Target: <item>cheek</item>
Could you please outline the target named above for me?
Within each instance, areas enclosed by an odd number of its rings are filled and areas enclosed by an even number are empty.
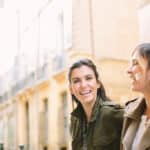
[[[133,74],[134,74],[136,80],[140,80],[143,74],[143,70],[140,68],[135,68],[135,70],[133,70]]]
[[[148,71],[148,80],[150,83],[150,71]]]
[[[146,86],[149,91],[150,89],[150,77],[147,82],[146,80]]]
[[[148,79],[148,84],[150,87],[150,70],[148,73],[147,81]]]
[[[142,73],[138,72],[140,73],[135,73],[135,78],[136,80],[140,80],[142,76]]]
[[[77,87],[75,86],[71,86],[70,89],[71,94],[75,94],[76,92]]]

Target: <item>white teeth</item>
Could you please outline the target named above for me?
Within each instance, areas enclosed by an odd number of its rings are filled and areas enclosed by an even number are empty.
[[[80,95],[85,95],[90,93],[90,91],[85,91],[80,93],[82,94]]]
[[[137,73],[133,76],[128,76],[132,79],[130,80],[136,81],[140,80],[141,76],[141,74],[139,73]]]
[[[135,80],[139,80],[141,78],[141,74],[135,74]]]

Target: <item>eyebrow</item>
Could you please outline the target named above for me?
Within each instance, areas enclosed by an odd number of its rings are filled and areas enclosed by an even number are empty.
[[[93,77],[93,74],[86,74],[85,77],[89,76],[92,77]],[[70,78],[74,80],[75,79],[80,79],[80,77],[72,77],[74,78]]]
[[[78,77],[73,77],[75,78],[71,78],[71,80],[81,79]]]

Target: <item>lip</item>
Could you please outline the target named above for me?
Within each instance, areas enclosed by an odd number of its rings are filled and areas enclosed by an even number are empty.
[[[131,80],[132,81],[136,81],[136,80],[135,76],[131,75],[133,76],[130,75],[129,77]]]
[[[131,84],[134,84],[136,81],[137,80],[131,79]]]
[[[81,94],[79,95],[87,95],[91,93],[91,90],[87,90],[79,93]]]

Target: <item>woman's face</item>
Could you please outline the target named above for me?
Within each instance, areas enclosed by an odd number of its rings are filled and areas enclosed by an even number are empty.
[[[90,104],[91,103],[95,103],[97,95],[97,90],[100,86],[100,83],[97,82],[95,75],[92,69],[89,67],[85,65],[80,66],[82,67],[76,68],[73,70],[72,71],[71,75],[70,79],[71,77],[70,86],[71,94],[72,94],[79,100],[82,105]]]
[[[141,93],[149,92],[150,88],[150,69],[148,69],[147,64],[148,66],[147,60],[140,56],[138,52],[136,50],[132,56],[129,67],[128,66],[127,72],[131,80],[131,89],[134,91],[143,92]]]

